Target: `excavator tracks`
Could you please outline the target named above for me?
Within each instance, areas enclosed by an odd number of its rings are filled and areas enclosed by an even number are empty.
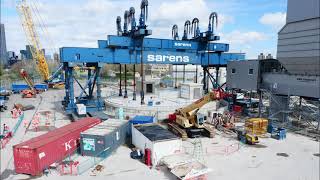
[[[204,128],[204,132],[202,133],[206,134],[204,136],[211,138],[213,138],[215,134],[214,131],[214,129],[210,127],[205,125]]]
[[[168,129],[172,132],[178,136],[182,138],[182,140],[186,140],[188,137],[192,138],[196,137],[201,136],[212,138],[215,136],[213,128],[206,126],[203,127],[205,128],[189,129],[185,129],[181,128],[178,124],[174,123],[168,123]]]
[[[172,132],[178,136],[182,138],[182,140],[187,140],[188,136],[186,131],[177,124],[173,123],[168,123],[168,129]]]

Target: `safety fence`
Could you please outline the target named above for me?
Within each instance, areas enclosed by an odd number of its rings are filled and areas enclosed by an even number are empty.
[[[13,127],[11,131],[10,131],[5,134],[1,135],[2,137],[0,139],[0,149],[6,148],[5,147],[9,142],[16,132],[24,119],[24,113],[22,113],[18,118],[18,120],[14,127]]]
[[[78,174],[79,175],[80,175],[87,171],[91,168],[93,167],[105,159],[110,155],[111,155],[111,150],[107,149],[99,153],[95,156],[93,157],[89,156],[85,156],[81,157],[84,158],[80,163],[78,167],[77,166]]]
[[[236,152],[240,149],[241,146],[240,143],[236,142],[238,143],[229,144],[231,145],[226,145],[216,146],[208,147],[205,149],[205,153],[209,155],[216,155],[214,154],[222,155],[228,155],[232,154]]]
[[[235,143],[224,145],[210,145],[200,146],[200,151],[202,152],[196,152],[199,153],[200,156],[206,155],[230,155],[238,151],[239,151],[242,146],[242,144],[238,142],[235,142]],[[183,150],[188,154],[193,155],[195,150],[196,149],[194,145],[190,143],[189,145],[187,144],[186,143],[183,147]]]
[[[86,172],[111,155],[112,152],[111,149],[107,149],[103,151],[98,153],[94,156],[82,156],[80,153],[80,148],[77,148],[77,149],[68,155],[62,160],[55,163],[55,169],[58,174],[62,176],[69,175],[73,176],[80,175]]]

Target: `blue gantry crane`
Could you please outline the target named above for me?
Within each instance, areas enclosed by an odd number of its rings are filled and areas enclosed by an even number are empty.
[[[64,47],[60,48],[60,55],[61,63],[63,63],[65,75],[65,94],[64,105],[67,113],[71,113],[76,112],[76,104],[80,103],[85,104],[88,112],[93,111],[104,110],[104,103],[101,96],[101,85],[99,74],[103,63],[124,65],[133,64],[141,64],[141,76],[143,84],[143,64],[161,64],[184,65],[190,64],[202,66],[204,74],[204,90],[208,91],[208,86],[206,78],[213,78],[208,69],[213,67],[217,68],[226,66],[228,60],[244,60],[245,55],[241,53],[227,53],[229,50],[229,44],[214,42],[221,39],[214,33],[214,28],[217,24],[217,13],[212,13],[209,18],[208,30],[204,32],[200,32],[198,18],[194,18],[191,24],[189,20],[185,22],[182,40],[179,40],[178,30],[178,26],[174,25],[172,29],[173,39],[145,38],[153,33],[148,29],[146,24],[148,17],[148,0],[142,0],[140,10],[139,22],[137,23],[135,17],[135,9],[132,7],[124,12],[124,21],[122,30],[120,15],[116,19],[117,35],[108,35],[107,40],[98,40],[98,48]],[[78,68],[88,71],[88,77],[85,85],[81,85],[74,75],[74,71]],[[81,89],[80,95],[76,95],[73,86],[75,80]],[[141,99],[141,104],[144,104],[144,91],[143,86],[140,93]],[[133,96],[134,101],[136,93],[134,89]],[[127,96],[126,87],[125,88],[125,97]],[[96,94],[93,93],[96,86]],[[119,94],[122,95],[121,87]]]

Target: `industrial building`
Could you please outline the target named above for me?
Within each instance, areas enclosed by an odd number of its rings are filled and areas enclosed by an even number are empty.
[[[187,20],[182,24],[172,24],[168,31],[171,37],[159,38],[155,35],[159,28],[151,29],[156,21],[162,17],[149,15],[160,13],[151,8],[155,1],[141,0],[136,8],[137,2],[130,1],[130,5],[118,16],[110,14],[114,19],[115,32],[97,40],[97,47],[70,46],[66,43],[51,55],[46,54],[40,32],[46,28],[44,22],[36,22],[41,15],[34,0],[22,0],[17,3],[17,10],[28,41],[25,50],[20,50],[20,56],[26,67],[16,67],[11,70],[20,77],[21,81],[10,81],[13,74],[9,71],[4,73],[5,80],[0,82],[10,82],[10,88],[1,85],[0,153],[1,157],[0,179],[28,179],[32,178],[49,179],[90,178],[119,179],[180,179],[184,180],[237,179],[319,179],[320,137],[320,26],[320,0],[287,0],[286,22],[277,35],[277,54],[257,54],[256,58],[249,58],[241,51],[230,51],[237,48],[236,43],[224,43],[225,33],[219,33],[218,25],[225,16],[217,10],[209,13],[204,17]],[[10,51],[9,58],[15,60],[16,54]],[[78,39],[78,34],[74,33],[74,40]],[[207,0],[196,2],[206,4]],[[150,17],[157,19],[150,22]],[[3,36],[1,31],[1,45]]]

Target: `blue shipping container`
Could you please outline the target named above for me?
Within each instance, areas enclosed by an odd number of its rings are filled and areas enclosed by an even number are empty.
[[[23,90],[28,89],[29,89],[29,86],[26,84],[12,84],[11,89],[13,93],[18,93]],[[38,90],[42,90],[44,91],[48,90],[48,85],[46,84],[36,84],[34,87]]]
[[[135,125],[138,124],[142,124],[153,123],[154,119],[154,117],[152,116],[135,116],[134,118],[130,120],[130,124],[131,123]]]

